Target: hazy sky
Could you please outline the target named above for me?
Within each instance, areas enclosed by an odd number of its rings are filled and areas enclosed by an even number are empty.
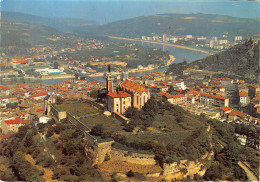
[[[193,2],[197,2],[195,1],[204,2],[213,2],[230,1],[249,1],[247,0],[33,0],[36,1],[72,1],[70,2],[77,1],[94,2],[111,2],[115,1],[120,2],[152,2],[150,1],[157,2],[190,2],[188,1]],[[0,2],[3,1],[14,1],[12,0],[0,0]],[[32,1],[30,0],[21,0],[24,1]],[[260,1],[260,0],[254,0],[256,1]]]
[[[104,23],[141,16],[146,16],[158,14],[172,13],[189,14],[194,13],[215,14],[246,18],[260,18],[260,3],[243,0],[238,1],[224,0],[2,0],[2,11],[20,12],[35,15],[46,17],[73,18],[77,18],[95,21],[99,23]]]

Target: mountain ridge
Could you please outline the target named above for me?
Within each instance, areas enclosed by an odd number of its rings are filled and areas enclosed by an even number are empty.
[[[243,18],[239,18],[228,16],[197,13],[199,14],[160,14],[148,16],[143,16],[114,22],[102,25],[95,29],[96,34],[101,34],[114,35],[124,37],[130,37],[134,38],[143,36],[152,36],[153,34],[157,34],[161,35],[164,34],[179,35],[210,36],[221,36],[224,32],[228,32],[232,35],[253,36],[251,35],[260,34],[259,30],[260,22],[256,19]]]
[[[12,12],[2,11],[2,21],[14,22],[27,23],[44,26],[46,26],[57,29],[58,30],[67,33],[72,33],[76,29],[79,27],[97,26],[98,25],[96,22],[92,21],[85,20],[81,19],[71,18],[49,18],[28,14],[17,12]]]

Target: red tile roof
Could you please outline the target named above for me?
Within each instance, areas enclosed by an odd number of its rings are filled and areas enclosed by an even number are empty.
[[[173,98],[173,99],[177,99],[182,97],[186,97],[182,94],[174,95],[172,95],[168,93],[162,92],[158,94],[163,95],[168,99]]]
[[[166,85],[173,82],[169,81],[171,80],[166,80],[164,81],[160,84]]]
[[[0,141],[9,137],[10,136],[14,135],[14,133],[7,133],[9,134],[0,135]]]
[[[180,98],[185,96],[183,94],[179,94],[177,95],[173,95],[171,96],[175,99]]]
[[[165,92],[161,92],[157,94],[161,95],[171,95],[169,93]]]
[[[182,80],[177,80],[179,81],[174,81],[174,83],[181,83],[185,81]]]
[[[242,112],[236,110],[232,110],[229,114],[231,116],[235,116],[244,117],[246,114]]]
[[[247,97],[248,95],[248,93],[243,91],[241,91],[240,93],[239,91],[239,96],[242,97]]]
[[[35,97],[46,96],[47,94],[47,92],[40,92],[42,93],[35,94],[30,97]]]
[[[201,93],[200,95],[208,97],[210,97],[223,100],[228,99],[228,98],[217,95],[213,95],[205,93]]]
[[[10,88],[8,87],[2,87],[2,90],[10,90]]]
[[[252,85],[248,85],[248,87],[258,88],[258,86],[256,85],[250,84]]]
[[[134,92],[140,92],[138,93],[148,92],[148,89],[147,89],[143,86],[135,82],[129,80],[125,80],[121,85],[121,87],[125,88],[123,89],[128,89]]]
[[[16,64],[23,64],[30,63],[30,61],[28,60],[23,60],[14,62]]]
[[[21,122],[21,118],[19,117],[14,118],[16,119],[9,120],[5,120],[6,124],[20,124]]]
[[[21,112],[16,114],[19,116],[23,116],[26,115],[26,112]]]
[[[36,112],[44,111],[44,108],[38,108],[37,110],[36,108]]]
[[[216,84],[221,84],[221,82],[219,81],[215,81],[213,80],[209,83]]]
[[[200,92],[199,91],[191,90],[187,93],[192,93],[194,95],[198,95]]]
[[[182,92],[184,90],[180,89],[174,89],[175,91]]]
[[[117,92],[114,92],[107,95],[114,98],[122,98],[131,97],[131,95],[125,92],[121,91]]]
[[[221,109],[224,111],[230,111],[232,109],[228,107],[222,107]]]

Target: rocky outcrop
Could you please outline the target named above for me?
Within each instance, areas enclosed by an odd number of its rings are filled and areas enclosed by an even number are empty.
[[[212,157],[214,154],[213,150],[212,152],[208,152],[199,159],[198,159],[194,161],[182,160],[179,162],[174,162],[169,164],[165,163],[163,166],[164,171],[163,174],[164,175],[166,180],[179,179],[185,178],[188,176],[190,176],[192,180],[195,174],[200,174],[198,175],[202,176],[204,175],[206,171],[206,167],[205,166],[210,162]]]

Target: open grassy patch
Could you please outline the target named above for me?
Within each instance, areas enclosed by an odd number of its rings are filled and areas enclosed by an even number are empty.
[[[112,172],[115,171],[122,173],[126,173],[131,170],[131,171],[145,174],[148,173],[158,173],[162,172],[162,168],[160,166],[154,165],[147,165],[135,164],[122,161],[115,160],[111,159],[111,160],[103,162],[103,163],[99,165],[99,167],[101,170],[108,171]]]
[[[92,105],[87,101],[81,102],[83,101],[69,101],[59,104],[55,104],[54,107],[59,111],[65,111],[71,114],[76,117],[83,117],[89,115],[87,114],[91,114],[98,113],[99,109]]]

